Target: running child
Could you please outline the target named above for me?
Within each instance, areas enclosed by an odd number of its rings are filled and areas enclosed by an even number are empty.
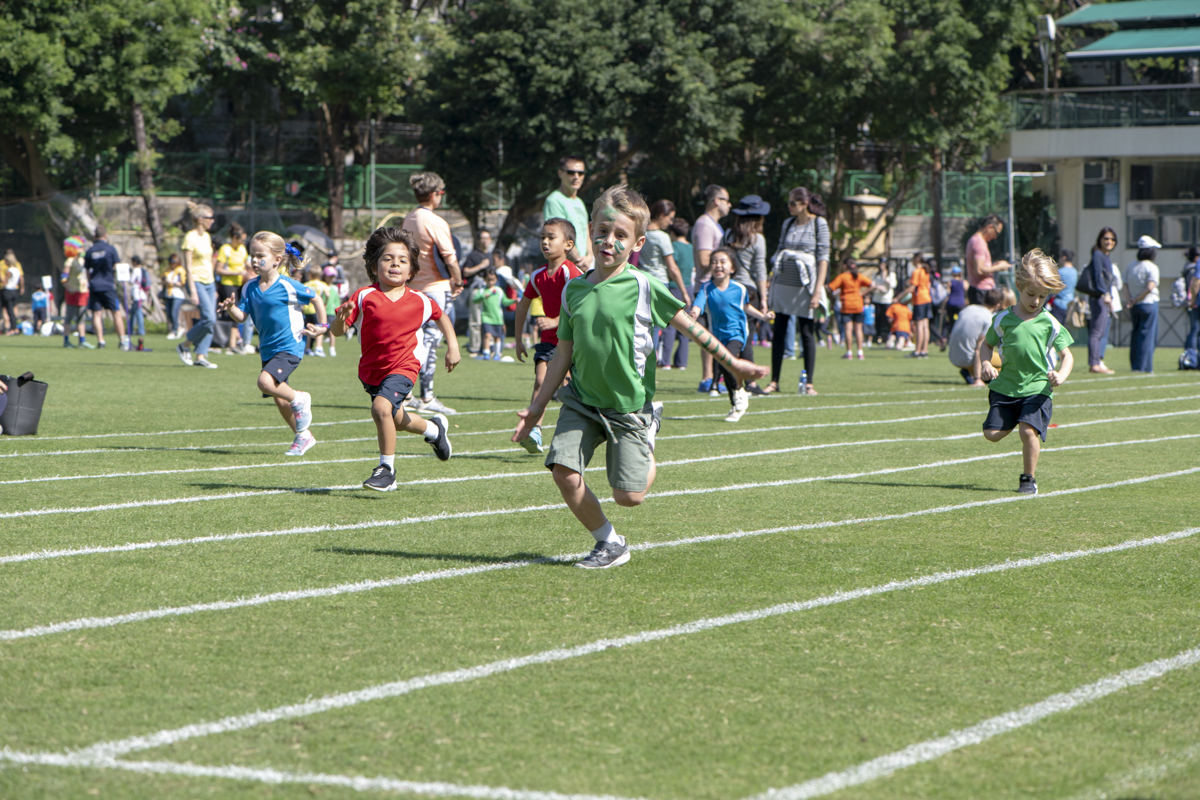
[[[731,279],[735,269],[735,255],[729,248],[722,247],[711,254],[710,261],[710,280],[703,284],[688,312],[689,317],[694,320],[707,308],[713,334],[735,359],[739,359],[750,337],[747,315],[764,320],[768,317],[750,302],[750,291],[746,286]],[[722,364],[718,362],[714,365],[724,378],[732,408],[725,418],[725,422],[737,422],[748,408],[749,392],[745,389],[741,380]]]
[[[865,360],[863,322],[865,307],[863,292],[873,286],[871,279],[859,274],[856,260],[852,257],[848,257],[842,261],[844,271],[831,281],[827,287],[830,292],[840,291],[842,311],[841,315],[844,319],[844,332],[846,352],[843,359],[853,359],[852,349],[854,342],[857,341],[857,356],[859,360]]]
[[[912,333],[911,322],[914,314],[907,304],[898,301],[892,303],[885,314],[890,321],[892,334],[888,341],[888,348],[903,349],[911,342]]]
[[[590,233],[596,267],[586,275],[569,281],[563,291],[558,332],[559,342],[540,389],[528,408],[522,411],[512,442],[528,438],[555,392],[562,404],[555,433],[545,462],[571,511],[597,541],[593,551],[576,566],[598,570],[627,563],[631,550],[606,517],[597,498],[584,482],[584,471],[598,444],[606,442],[607,477],[617,504],[626,507],[640,506],[655,478],[654,439],[661,425],[662,404],[654,401],[656,371],[652,327],[671,325],[686,334],[741,380],[764,377],[767,369],[733,357],[709,332],[683,312],[683,302],[673,297],[662,283],[628,266],[629,255],[643,246],[650,213],[644,199],[625,185],[607,189],[593,205]],[[570,383],[559,388],[570,372]]]
[[[1018,426],[1022,445],[1024,472],[1020,475],[1018,493],[1034,495],[1038,492],[1035,473],[1040,447],[1050,423],[1052,412],[1052,390],[1067,380],[1073,368],[1073,357],[1069,347],[1074,341],[1069,332],[1045,307],[1047,297],[1065,288],[1054,261],[1037,248],[1024,255],[1013,274],[1019,293],[1016,304],[994,316],[979,352],[982,379],[990,384],[989,400],[990,408],[982,427],[987,441],[998,442]],[[998,371],[991,362],[993,351],[999,354],[1002,365]]]
[[[544,382],[548,366],[555,354],[558,343],[558,329],[563,291],[569,281],[583,274],[581,270],[567,258],[567,253],[574,249],[577,233],[573,224],[564,218],[553,218],[544,222],[541,233],[541,249],[548,262],[534,272],[526,286],[516,310],[515,323],[517,330],[522,330],[527,316],[536,301],[541,303],[541,314],[534,319],[540,340],[534,346],[534,385],[532,395],[535,399]],[[531,454],[543,453],[543,441],[540,416],[527,438],[519,443]],[[516,359],[524,363],[526,349],[523,341],[516,344]]]
[[[481,308],[482,347],[481,354],[475,357],[480,360],[491,360],[500,361],[503,356],[504,332],[505,334],[502,304],[505,292],[497,286],[497,275],[494,269],[490,267],[484,271],[484,287],[477,290],[471,295],[471,303]]]
[[[281,273],[280,268],[289,271],[300,266],[300,253],[274,232],[264,231],[254,235],[249,248],[249,262],[256,275],[242,288],[241,297],[230,294],[218,306],[219,311],[227,313],[233,321],[240,323],[250,316],[259,332],[262,365],[257,384],[263,395],[273,397],[280,413],[294,434],[294,441],[285,456],[302,456],[317,442],[309,429],[312,419],[310,394],[292,389],[287,381],[300,363],[305,351],[305,334],[314,335],[328,328],[323,305],[318,305],[317,323],[305,325],[300,308],[314,298],[314,293],[299,282]]]
[[[336,318],[331,327],[332,336],[342,336],[349,327],[357,328],[362,349],[358,373],[365,391],[372,397],[372,417],[376,425],[381,461],[362,486],[381,492],[395,490],[395,461],[396,429],[423,436],[441,461],[448,460],[452,454],[447,417],[437,412],[427,421],[404,407],[405,400],[411,393],[426,355],[426,340],[421,329],[432,320],[449,346],[444,361],[447,373],[453,371],[460,359],[458,341],[452,326],[440,306],[424,294],[408,287],[409,282],[419,271],[417,242],[413,234],[398,227],[380,228],[372,234],[365,246],[364,258],[367,275],[374,283],[355,292],[347,302],[338,307]]]

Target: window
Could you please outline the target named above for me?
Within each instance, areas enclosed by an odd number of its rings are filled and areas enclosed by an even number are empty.
[[[1132,165],[1130,169],[1130,201],[1155,199],[1153,188],[1154,169],[1153,165]]]
[[[1106,209],[1119,208],[1120,204],[1119,193],[1119,183],[1084,183],[1083,208],[1088,209]]]
[[[1142,235],[1147,235],[1157,239],[1159,235],[1158,230],[1158,217],[1129,217],[1129,233],[1128,242],[1136,242]]]

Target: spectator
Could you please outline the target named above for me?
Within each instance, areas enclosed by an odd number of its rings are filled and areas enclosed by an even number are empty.
[[[492,235],[482,227],[474,239],[472,251],[467,255],[462,264],[462,277],[469,293],[473,293],[484,286],[483,273],[491,264],[490,253],[492,246]],[[482,342],[481,304],[469,303],[467,352],[476,355],[480,353]]]
[[[1185,344],[1185,349],[1196,349],[1200,343],[1200,247],[1192,246],[1185,253],[1188,263],[1184,270],[1183,275],[1187,288],[1189,300],[1188,306],[1190,321],[1190,325]]]
[[[668,230],[672,239],[673,256],[679,271],[681,280],[671,280],[668,284],[668,288],[673,296],[690,305],[690,288],[692,284],[694,268],[694,252],[688,240],[691,227],[687,220],[676,218],[670,224]],[[662,330],[658,360],[660,368],[680,370],[686,369],[688,361],[689,340],[672,326],[668,326]]]
[[[130,279],[126,287],[128,318],[126,332],[130,338],[136,333],[139,337],[145,337],[145,323],[144,306],[150,298],[149,290],[153,287],[153,282],[140,257],[135,255],[130,258]]]
[[[557,175],[560,182],[559,188],[548,195],[543,205],[543,220],[562,218],[571,222],[577,232],[574,251],[568,253],[568,259],[586,273],[593,264],[588,234],[589,226],[589,215],[583,200],[578,197],[586,172],[586,166],[582,158],[571,154],[560,159]]]
[[[169,330],[167,337],[170,340],[182,338],[184,334],[180,326],[179,315],[183,303],[187,298],[185,287],[186,283],[186,272],[183,266],[181,256],[177,253],[172,253],[168,258],[167,265],[162,275],[163,287],[163,293]]]
[[[843,325],[846,352],[843,358],[848,360],[853,358],[853,348],[856,341],[858,360],[866,359],[863,348],[863,325],[864,303],[863,292],[872,285],[872,281],[865,276],[859,274],[856,259],[847,256],[842,262],[843,271],[828,284],[827,288],[831,293],[840,291],[841,309],[840,315]]]
[[[6,335],[13,335],[20,332],[19,324],[16,316],[15,305],[17,300],[25,291],[25,283],[23,270],[12,249],[8,249],[0,266],[0,304],[6,317]]]
[[[875,330],[874,343],[881,345],[885,344],[890,334],[890,320],[887,316],[887,310],[893,302],[894,293],[897,286],[897,278],[890,269],[887,257],[880,257],[878,264],[878,270],[873,283],[871,299],[875,309]]]
[[[956,265],[949,270],[951,275],[948,286],[948,294],[945,304],[945,311],[942,335],[943,342],[942,347],[944,351],[960,313],[968,306],[966,299],[966,284],[963,278],[962,268]]]
[[[1103,361],[1106,348],[1110,315],[1116,307],[1112,304],[1111,295],[1114,282],[1120,279],[1113,267],[1109,254],[1116,248],[1118,241],[1116,232],[1111,228],[1106,227],[1101,229],[1088,266],[1083,269],[1090,272],[1086,281],[1081,274],[1076,290],[1082,282],[1091,287],[1089,294],[1088,350],[1089,372],[1113,375],[1115,371],[1106,366]]]
[[[979,349],[992,322],[993,316],[1004,300],[1003,291],[994,288],[983,292],[983,304],[970,304],[959,313],[957,322],[950,334],[948,353],[951,364],[958,368],[967,385],[981,387],[985,385],[980,377],[981,365],[978,360]]]
[[[724,237],[724,231],[718,221],[729,213],[731,206],[728,190],[716,185],[709,185],[704,189],[705,211],[696,220],[691,231],[694,268],[692,290],[692,296],[695,297],[702,284],[710,279],[710,261],[712,253],[719,248]],[[702,349],[701,355],[702,365],[702,378],[698,388],[698,392],[707,392],[714,388],[714,375],[711,355]]]
[[[1125,272],[1124,287],[1131,315],[1131,325],[1130,360],[1133,372],[1151,373],[1153,369],[1153,359],[1156,343],[1159,306],[1159,295],[1160,271],[1154,262],[1161,245],[1147,234],[1138,239],[1138,261],[1128,266]]]
[[[928,357],[928,349],[933,306],[931,292],[931,279],[929,269],[922,255],[918,252],[912,259],[913,268],[906,286],[897,295],[901,298],[911,293],[913,327],[914,351],[908,357],[919,358]]]
[[[103,317],[105,309],[111,314],[122,350],[129,350],[129,341],[125,329],[125,316],[116,287],[116,265],[119,260],[119,253],[107,240],[107,229],[102,223],[95,228],[95,241],[85,254],[84,259],[88,273],[89,295],[89,308],[92,313],[93,325],[98,341],[98,348],[105,348]]]
[[[209,206],[188,201],[187,212],[194,225],[182,241],[182,261],[185,273],[187,297],[198,309],[199,317],[186,335],[186,343],[179,344],[176,349],[181,360],[187,365],[216,369],[216,365],[208,361],[207,357],[216,325],[216,291],[213,267],[213,247],[209,231],[214,221],[213,209]]]
[[[734,256],[734,273],[731,279],[747,289],[747,304],[758,310],[759,314],[751,314],[757,321],[748,326],[750,331],[739,356],[753,363],[753,346],[759,321],[768,320],[767,297],[766,244],[763,228],[765,217],[770,211],[770,205],[757,195],[749,195],[742,198],[732,212],[735,217],[733,226],[724,236],[724,243]],[[745,390],[752,394],[764,394],[755,381],[745,383]]]
[[[88,349],[95,349],[85,338],[85,320],[88,303],[88,283],[86,266],[83,255],[88,245],[81,237],[73,236],[62,241],[65,261],[61,278],[65,293],[64,298],[63,347],[74,347],[69,340],[70,331],[73,324],[76,329],[79,346]]]
[[[1003,230],[1004,223],[996,214],[989,214],[985,219],[981,228],[968,239],[965,255],[966,265],[966,275],[969,286],[967,294],[968,303],[977,304],[982,303],[982,292],[996,287],[994,274],[1010,269],[1011,265],[1006,261],[998,261],[993,264],[988,243],[995,240]]]
[[[775,313],[772,347],[772,379],[766,390],[767,394],[778,390],[789,319],[795,317],[801,344],[804,374],[803,394],[818,394],[813,385],[815,369],[816,338],[819,322],[818,310],[823,306],[824,288],[828,272],[830,248],[830,236],[823,199],[804,187],[796,187],[789,194],[789,219],[784,222],[778,247],[773,259],[774,270],[769,295],[769,309]]]
[[[233,221],[229,230],[230,241],[219,248],[216,257],[215,271],[220,280],[216,284],[218,304],[230,297],[234,297],[234,306],[239,302],[249,256],[245,244],[247,236],[243,226]],[[244,354],[238,326],[231,326],[226,353]],[[223,312],[218,316],[223,322],[232,320],[228,313]]]
[[[1059,268],[1059,275],[1065,287],[1052,298],[1053,302],[1051,312],[1061,324],[1066,325],[1067,310],[1070,304],[1075,298],[1075,289],[1078,279],[1078,271],[1074,265],[1075,252],[1067,248],[1060,251]]]

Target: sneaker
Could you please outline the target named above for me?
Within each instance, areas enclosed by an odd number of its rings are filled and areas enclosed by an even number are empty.
[[[328,355],[331,357],[335,357],[337,356],[337,352],[335,347],[331,345],[329,351]]]
[[[166,336],[166,340],[174,340],[179,338],[175,331],[170,331]]]
[[[295,438],[289,450],[285,452],[284,456],[303,456],[311,447],[317,443],[312,433],[306,430],[297,433]]]
[[[711,392],[713,380],[711,379],[705,379],[700,381],[697,391],[699,393]]]
[[[70,339],[64,339],[63,347],[68,348],[75,349],[77,345],[72,345],[69,340]]]
[[[323,358],[327,356],[323,348],[315,348],[313,351],[313,356]]]
[[[657,434],[661,429],[663,412],[664,408],[663,403],[659,401],[654,401],[651,405],[651,423],[647,435],[650,451],[654,454],[655,446],[655,441]]]
[[[433,412],[438,414],[451,415],[455,415],[457,411],[445,405],[435,397],[424,400],[421,400],[417,408],[418,411]]]
[[[490,354],[483,353],[475,356],[473,360],[482,360],[487,361],[491,360]]]
[[[410,394],[403,404],[403,407],[412,410],[419,410],[421,406],[421,401],[413,395]]]
[[[131,350],[131,346],[129,340],[127,339],[120,342],[119,349],[122,351],[128,352]]]
[[[448,421],[444,415],[440,414],[436,414],[431,417],[429,421],[437,426],[439,430],[437,438],[429,443],[438,459],[442,461],[448,461],[452,454],[452,447],[448,437]]]
[[[576,563],[577,567],[588,569],[603,569],[624,564],[630,560],[630,551],[627,545],[614,542],[599,542],[586,558]]]
[[[363,482],[363,487],[382,492],[391,491],[396,489],[395,475],[391,468],[383,464],[379,464],[374,470],[372,474],[367,480]]]
[[[749,397],[748,391],[744,389],[742,390],[735,390],[734,397],[734,407],[738,410],[743,413],[748,409]]]
[[[1034,495],[1038,494],[1037,482],[1033,476],[1026,474],[1021,474],[1019,480],[1019,486],[1017,491],[1021,494]]]
[[[724,419],[725,422],[736,422],[740,420],[745,411],[734,406],[731,409]]]
[[[529,453],[535,455],[544,452],[542,435],[540,426],[534,428],[531,432],[529,436],[518,443]]]
[[[865,356],[864,351],[860,349],[860,350],[857,351],[857,356],[858,360],[865,360]]]
[[[210,369],[217,369],[218,366],[208,361],[205,356],[199,356],[192,362],[194,366]]]
[[[80,342],[79,347],[86,349],[92,350],[96,349],[96,346],[92,344],[85,339],[81,339]]]
[[[853,355],[848,351],[840,358],[843,360],[849,360],[853,358]]]
[[[311,395],[306,392],[296,392],[292,405],[297,433],[307,431],[312,421],[311,404]]]
[[[96,345],[96,349],[105,349],[106,347],[106,342],[101,341]]]
[[[184,364],[189,366],[193,365],[193,359],[191,351],[187,344],[179,344],[176,348],[177,354]]]
[[[712,388],[709,392],[709,396],[713,398],[720,397],[722,393],[718,388]]]

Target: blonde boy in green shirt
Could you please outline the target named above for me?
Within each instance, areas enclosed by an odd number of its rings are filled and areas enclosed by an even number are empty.
[[[766,368],[732,356],[714,337],[683,311],[683,303],[671,295],[665,285],[628,266],[629,256],[642,248],[651,213],[640,195],[624,185],[608,189],[594,204],[589,229],[596,269],[566,283],[558,331],[559,343],[540,390],[526,410],[519,412],[520,421],[511,441],[520,442],[528,436],[558,388],[570,372],[570,382],[557,393],[562,406],[546,462],[569,508],[597,541],[594,550],[576,566],[596,570],[626,563],[631,553],[624,537],[617,534],[582,476],[599,443],[606,442],[607,474],[616,504],[628,507],[640,506],[655,478],[654,439],[661,424],[662,404],[654,401],[656,363],[652,328],[670,325],[695,341],[736,376],[747,381],[765,376]]]

